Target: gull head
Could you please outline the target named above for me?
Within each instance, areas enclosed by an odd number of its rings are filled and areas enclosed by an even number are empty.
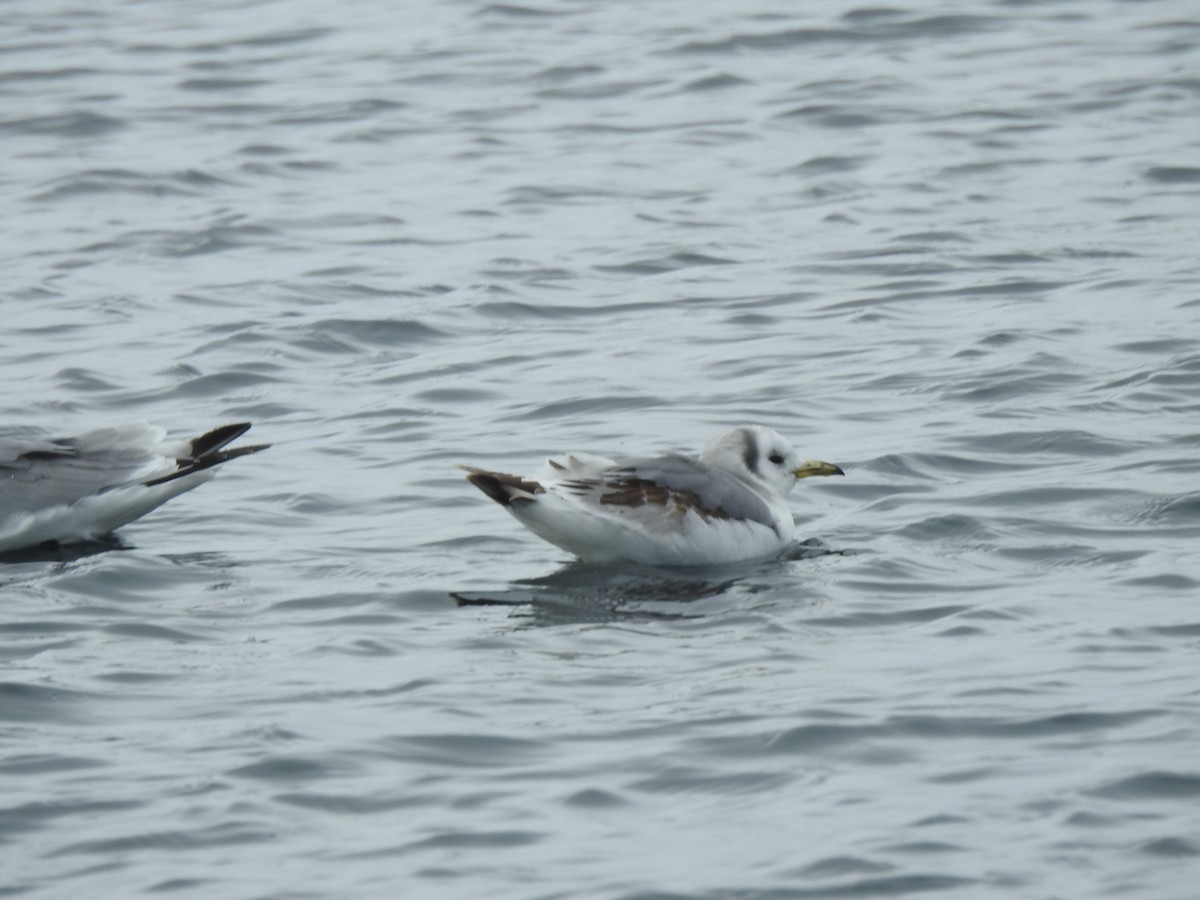
[[[764,488],[780,496],[786,495],[800,478],[822,475],[844,475],[842,469],[834,464],[802,458],[788,440],[772,429],[757,425],[745,425],[733,429],[715,438],[706,445],[700,456],[701,462],[724,470],[753,485]]]

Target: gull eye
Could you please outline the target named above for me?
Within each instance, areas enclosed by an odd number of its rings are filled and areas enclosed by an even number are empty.
[[[776,465],[783,464],[784,458],[780,453],[776,451],[771,453],[768,457],[769,462]]]

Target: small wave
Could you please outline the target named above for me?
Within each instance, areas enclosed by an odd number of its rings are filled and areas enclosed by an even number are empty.
[[[1200,798],[1200,774],[1194,773],[1156,770],[1136,774],[1101,785],[1088,791],[1088,795],[1113,800],[1178,800],[1186,798]]]
[[[1158,183],[1175,185],[1184,184],[1195,184],[1200,183],[1200,168],[1183,166],[1155,166],[1147,170],[1144,175],[1147,180]]]
[[[127,127],[127,123],[121,119],[87,111],[78,111],[69,113],[13,119],[0,119],[0,132],[8,131],[13,133],[50,135],[74,139],[99,137]]]

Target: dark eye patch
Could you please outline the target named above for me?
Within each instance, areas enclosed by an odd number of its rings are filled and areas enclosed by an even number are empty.
[[[776,465],[783,463],[784,457],[778,452],[776,451],[771,453],[768,457],[769,462]]]
[[[743,446],[743,460],[748,470],[755,474],[759,474],[758,466],[759,462],[759,448],[757,440],[753,432],[748,429],[742,430]]]

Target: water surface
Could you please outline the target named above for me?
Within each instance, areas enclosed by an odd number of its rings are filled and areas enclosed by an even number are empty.
[[[0,33],[3,420],[67,432],[143,417],[182,433],[248,418],[272,448],[120,533],[121,543],[0,566],[1,891],[20,896],[678,898],[1192,896],[1200,847],[1200,612],[1200,296],[1199,33],[1190,3],[783,4],[341,3],[230,0],[211,4],[6,5]],[[849,477],[797,487],[793,505],[806,544],[788,558],[713,572],[590,570],[530,536],[461,478],[458,461],[525,472],[562,449],[634,454],[697,449],[716,431],[749,420],[771,425]]]

